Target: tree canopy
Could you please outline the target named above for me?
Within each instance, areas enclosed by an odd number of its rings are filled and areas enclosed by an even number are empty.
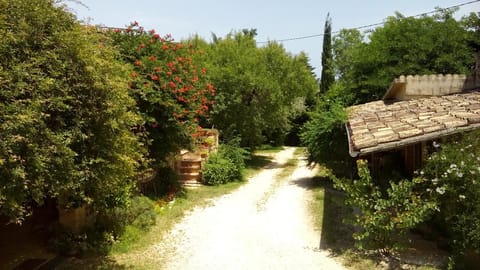
[[[224,38],[214,38],[214,42],[208,45],[203,41],[205,53],[202,58],[208,68],[210,78],[216,89],[215,106],[212,112],[212,124],[219,129],[222,135],[227,141],[236,137],[240,137],[242,146],[254,148],[266,142],[285,137],[290,127],[291,119],[305,110],[305,99],[311,99],[319,89],[308,65],[308,59],[304,53],[294,56],[287,53],[282,45],[272,42],[262,47],[257,47],[255,40],[255,31],[245,30],[231,33]],[[202,43],[198,39],[196,43]]]

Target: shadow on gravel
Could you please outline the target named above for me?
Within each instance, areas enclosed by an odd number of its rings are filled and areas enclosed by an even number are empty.
[[[249,169],[259,170],[260,169],[271,169],[282,168],[286,166],[273,161],[273,156],[263,155],[252,155],[246,162],[246,167]]]
[[[323,213],[317,213],[322,216],[321,229],[321,237],[319,245],[320,249],[330,250],[335,255],[339,255],[354,247],[354,243],[352,237],[351,237],[354,231],[352,226],[344,224],[343,220],[352,215],[352,209],[344,205],[344,194],[333,187],[333,182],[329,179],[325,177],[311,177],[307,178],[303,178],[292,181],[295,184],[300,187],[313,191],[315,200],[314,202],[316,211],[323,211]]]

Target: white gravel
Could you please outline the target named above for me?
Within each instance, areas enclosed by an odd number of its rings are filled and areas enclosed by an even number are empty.
[[[158,267],[168,269],[210,269],[303,269],[344,269],[341,265],[332,259],[326,251],[319,250],[320,232],[315,230],[308,207],[311,196],[310,192],[296,184],[295,180],[313,176],[314,171],[306,167],[306,162],[302,159],[293,174],[287,179],[276,179],[276,175],[281,171],[281,165],[293,156],[294,148],[287,148],[275,156],[275,164],[264,170],[235,192],[217,199],[212,206],[201,209],[196,209],[173,228],[171,232],[162,243],[151,247],[149,252],[157,252],[161,254],[171,253],[167,264]]]

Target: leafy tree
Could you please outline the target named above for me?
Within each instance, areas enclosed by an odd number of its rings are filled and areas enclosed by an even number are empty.
[[[353,79],[350,90],[356,93],[358,102],[365,102],[380,99],[393,79],[401,75],[418,74],[451,74],[456,73],[467,74],[474,61],[472,48],[468,46],[467,40],[468,38],[467,31],[461,22],[455,20],[452,15],[454,11],[443,10],[432,16],[424,16],[417,18],[404,16],[398,13],[387,20],[383,27],[376,28],[368,35],[369,41],[359,46],[354,47],[351,73],[348,77]]]
[[[227,141],[237,137],[241,137],[241,145],[254,148],[267,141],[276,138],[284,138],[289,129],[291,118],[305,110],[305,98],[313,95],[317,88],[315,80],[307,64],[307,57],[303,54],[292,56],[288,54],[282,46],[276,43],[270,43],[263,47],[257,47],[254,38],[256,32],[246,31],[231,33],[222,39],[217,37],[213,43],[209,45],[198,40],[194,41],[206,49],[202,59],[209,70],[210,79],[216,87],[215,107],[212,113],[213,124],[220,130],[222,137]]]
[[[128,69],[116,60],[116,52],[108,46],[108,40],[97,34],[97,30],[81,26],[65,8],[52,0],[37,0],[33,6],[31,1],[24,0],[12,1],[0,0],[0,32],[2,36],[0,43],[0,140],[0,213],[19,223],[29,214],[32,203],[41,204],[47,198],[53,198],[67,208],[89,203],[99,210],[125,204],[134,186],[133,175],[140,156],[137,141],[129,129],[137,123],[138,117],[128,109],[134,105],[125,88]]]
[[[332,40],[331,31],[331,19],[328,13],[327,17],[325,22],[323,40],[322,63],[322,71],[320,81],[320,93],[325,93],[330,87],[335,80],[332,64],[333,60],[332,53],[332,45],[331,38]]]

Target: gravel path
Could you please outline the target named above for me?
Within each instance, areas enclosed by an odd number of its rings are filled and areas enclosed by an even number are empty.
[[[297,185],[295,181],[304,178],[313,176],[314,171],[306,167],[305,161],[301,160],[292,175],[286,179],[277,179],[276,175],[282,170],[282,166],[288,159],[293,158],[294,148],[287,148],[275,155],[274,163],[265,169],[238,190],[215,201],[213,206],[202,209],[196,209],[173,228],[166,240],[150,248],[150,252],[159,252],[164,255],[167,251],[172,251],[167,264],[163,268],[170,269],[275,269],[344,269],[341,265],[330,258],[327,252],[319,250],[320,233],[314,230],[308,207],[309,201],[311,196],[308,190]]]

